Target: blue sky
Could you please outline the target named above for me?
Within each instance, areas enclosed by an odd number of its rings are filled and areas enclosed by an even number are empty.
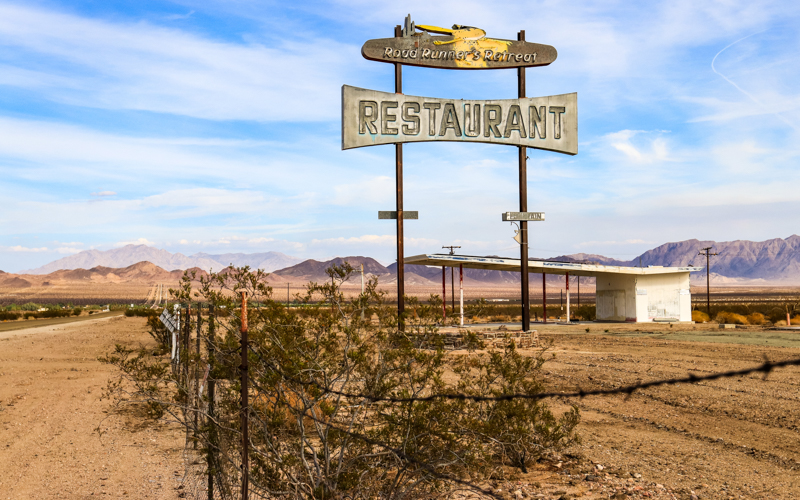
[[[417,24],[478,26],[497,38],[511,38],[525,28],[528,40],[555,46],[560,56],[552,65],[528,70],[528,96],[579,92],[579,153],[574,157],[533,150],[529,152],[529,209],[547,212],[547,222],[532,224],[531,255],[546,256],[582,252],[629,258],[661,243],[692,238],[761,240],[797,234],[800,209],[800,4],[785,1],[521,2],[426,2],[120,1],[50,1],[0,2],[0,269],[11,272],[33,267],[82,250],[141,242],[183,254],[278,251],[306,259],[368,254],[386,263],[394,261],[394,223],[377,220],[377,211],[394,209],[394,147],[388,146],[340,151],[340,85],[392,91],[392,66],[362,59],[359,48],[366,39],[388,37],[409,12]],[[516,148],[492,145],[433,143],[405,146],[405,209],[420,211],[420,220],[406,223],[406,254],[438,251],[442,245],[461,244],[463,253],[516,255],[512,226],[499,220],[501,212],[517,208]],[[516,97],[515,71],[449,71],[406,67],[403,86],[406,94],[451,98],[497,99]]]

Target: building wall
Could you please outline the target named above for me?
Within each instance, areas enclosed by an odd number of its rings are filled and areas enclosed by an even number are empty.
[[[618,274],[601,274],[596,277],[596,300],[597,320],[604,321],[637,321],[636,296],[636,278],[639,276]]]
[[[655,319],[668,319],[673,318],[679,321],[691,321],[691,299],[689,283],[689,272],[658,275],[645,275],[637,277],[637,296],[640,300],[637,317],[637,321],[651,321]]]
[[[655,319],[674,319],[680,321],[691,321],[691,296],[689,290],[689,272],[684,273],[672,273],[660,275],[636,275],[606,274],[597,276],[596,287],[597,320],[608,321],[649,322]]]

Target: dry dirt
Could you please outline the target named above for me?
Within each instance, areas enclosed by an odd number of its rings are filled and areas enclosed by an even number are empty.
[[[118,317],[0,332],[0,480],[0,499],[96,498],[105,495],[115,498],[177,498],[182,472],[183,437],[175,428],[157,425],[143,425],[143,421],[127,416],[109,413],[109,402],[99,398],[113,370],[97,361],[97,357],[111,351],[115,343],[135,344],[149,341],[143,319]]]
[[[634,393],[633,397],[590,397],[576,401],[584,415],[579,429],[584,443],[563,454],[560,463],[543,463],[515,482],[491,484],[499,496],[510,498],[745,498],[784,499],[800,497],[800,367],[778,369],[766,379],[758,375],[650,389]],[[118,343],[150,342],[142,318],[114,317],[0,333],[0,499],[118,497],[141,498],[178,498],[183,470],[183,434],[175,427],[148,424],[132,415],[109,413],[109,402],[99,398],[112,370],[96,360]],[[695,373],[699,375],[760,365],[765,356],[775,361],[800,356],[800,333],[756,330],[721,330],[701,325],[591,325],[572,326],[538,325],[543,340],[551,340],[556,357],[544,366],[550,387],[557,390],[604,388]],[[553,400],[551,405],[561,409],[569,402]]]
[[[725,498],[787,499],[800,497],[800,366],[775,370],[765,381],[761,374],[699,383],[660,387],[636,392],[632,396],[590,397],[575,401],[583,412],[580,430],[584,443],[567,453],[560,467],[545,465],[518,484],[497,485],[501,489],[550,498]],[[610,388],[647,381],[741,369],[760,365],[765,358],[775,361],[800,357],[800,333],[766,331],[761,329],[724,331],[703,325],[646,325],[537,326],[544,340],[552,340],[556,358],[545,365],[551,389],[567,391]],[[537,480],[544,488],[530,486]],[[553,403],[560,408],[565,401]]]

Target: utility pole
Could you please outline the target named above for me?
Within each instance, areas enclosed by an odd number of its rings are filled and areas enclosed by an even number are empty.
[[[454,301],[454,267],[451,266],[451,313],[455,314]],[[449,249],[449,255],[455,255],[454,249],[458,248],[462,248],[459,246],[450,245],[452,246],[442,246],[443,249]],[[443,295],[443,301],[445,298]]]
[[[710,253],[711,247],[706,247],[701,249],[701,251],[698,255],[706,255],[707,264],[706,268],[707,272],[707,313],[710,319],[711,318],[710,307],[710,256],[716,256],[720,254],[716,253]]]

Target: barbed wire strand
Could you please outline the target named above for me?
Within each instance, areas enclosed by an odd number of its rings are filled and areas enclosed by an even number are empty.
[[[309,413],[310,407],[302,410],[302,415],[328,428],[342,433],[371,445],[379,447],[396,455],[404,460],[419,466],[434,476],[440,479],[452,482],[487,495],[498,500],[504,500],[503,497],[499,496],[492,491],[481,487],[473,483],[436,471],[434,467],[424,461],[415,458],[396,448],[359,433],[347,430],[331,424],[328,422],[320,419]],[[299,410],[276,397],[276,401],[291,410],[295,411]],[[254,388],[266,391],[256,382],[253,383]]]
[[[468,400],[476,402],[491,402],[508,401],[518,399],[537,400],[560,397],[565,398],[583,398],[588,396],[621,394],[632,395],[635,391],[654,387],[684,383],[697,383],[705,381],[748,375],[754,373],[764,373],[764,381],[774,369],[791,366],[800,366],[800,358],[791,359],[777,362],[772,362],[767,359],[761,365],[745,369],[714,373],[709,375],[698,376],[691,373],[685,377],[650,381],[609,389],[584,390],[579,388],[576,392],[544,392],[533,394],[517,393],[495,396],[482,396],[459,393],[432,394],[428,396],[403,398],[344,392],[325,386],[314,380],[306,381],[300,380],[285,373],[276,366],[268,361],[258,352],[250,348],[269,368],[274,370],[281,376],[292,382],[307,386],[314,386],[325,392],[345,397],[357,399],[364,399],[374,402],[392,402],[396,403],[427,402],[443,399],[450,400]]]

